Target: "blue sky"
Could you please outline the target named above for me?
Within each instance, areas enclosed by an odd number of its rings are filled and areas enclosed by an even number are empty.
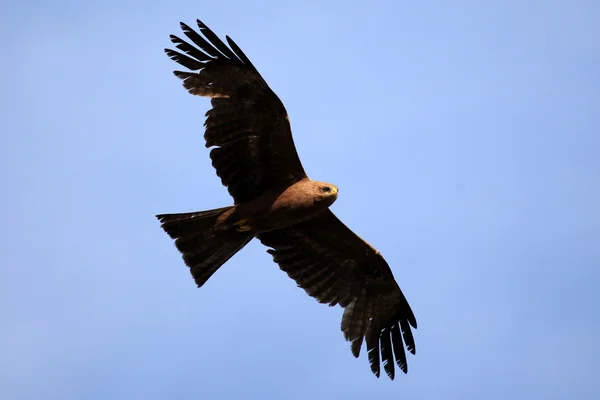
[[[124,0],[89,3],[75,1],[25,2],[4,6],[0,30],[5,42],[0,68],[2,88],[1,205],[4,229],[0,233],[0,319],[0,397],[7,399],[133,399],[244,398],[252,399],[363,398],[382,395],[420,399],[600,399],[599,367],[600,349],[600,269],[600,3],[592,1],[384,2],[302,1],[161,2]],[[171,33],[179,34],[179,20],[191,23],[199,17],[221,36],[228,33],[241,47],[287,106],[300,156],[310,177],[339,185],[340,197],[332,208],[343,221],[383,252],[418,318],[417,355],[408,357],[409,374],[392,381],[372,377],[365,357],[355,361],[339,329],[342,310],[319,305],[278,269],[260,243],[251,243],[198,290],[170,239],[163,233],[153,215],[215,208],[232,202],[213,171],[203,141],[202,125],[209,101],[188,95],[171,72],[176,65],[163,54]]]

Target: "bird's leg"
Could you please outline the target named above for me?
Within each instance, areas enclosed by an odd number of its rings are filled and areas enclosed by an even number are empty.
[[[236,231],[241,232],[246,232],[251,230],[251,228],[249,224],[247,219],[241,219],[233,223],[236,228]]]

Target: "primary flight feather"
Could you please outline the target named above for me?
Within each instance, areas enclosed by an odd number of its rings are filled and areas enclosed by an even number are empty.
[[[262,241],[281,269],[312,297],[331,306],[338,304],[344,308],[341,326],[345,339],[350,342],[353,355],[357,358],[365,341],[372,372],[379,378],[381,363],[391,380],[395,375],[394,361],[405,374],[407,370],[405,348],[414,355],[415,345],[411,329],[417,327],[416,319],[385,260],[378,251],[345,226],[329,209],[338,197],[338,188],[331,184],[312,180],[306,175],[294,145],[288,116],[283,104],[235,42],[226,36],[227,46],[204,24],[197,19],[200,34],[184,23],[180,25],[189,42],[171,34],[171,40],[179,51],[166,49],[167,55],[189,71],[174,71],[189,93],[210,98],[212,107],[206,114],[204,139],[216,172],[234,200],[233,206],[198,212],[156,215],[164,229],[175,242],[198,287],[202,286],[222,265],[254,238]]]

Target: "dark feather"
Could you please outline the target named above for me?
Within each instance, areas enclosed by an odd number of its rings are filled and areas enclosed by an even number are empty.
[[[397,364],[401,370],[406,374],[408,369],[407,364],[406,354],[404,350],[404,344],[403,344],[399,326],[397,323],[392,328],[391,332],[392,334],[393,351],[396,359]]]
[[[195,44],[201,48],[207,54],[214,58],[218,58],[221,54],[211,45],[195,31],[186,24],[182,22],[180,24],[182,30],[187,37]]]
[[[192,58],[170,49],[165,49],[165,52],[170,58],[189,69],[194,70],[198,70],[202,68],[204,64]]]
[[[391,332],[389,328],[386,328],[381,331],[380,339],[381,341],[381,355],[384,368],[387,375],[393,380],[395,376],[394,358],[393,354],[391,338]]]
[[[241,61],[249,68],[255,72],[256,74],[262,78],[256,68],[237,44],[228,36],[226,36],[226,39],[228,43],[233,50],[238,56]]]
[[[379,330],[375,323],[371,320],[368,325],[365,336],[368,353],[368,357],[371,370],[378,378],[380,375],[380,359],[379,336]]]
[[[217,48],[224,56],[230,59],[236,59],[239,61],[241,61],[213,32],[213,31],[209,29],[206,25],[199,20],[197,20],[197,24],[203,34],[213,46]]]
[[[189,44],[178,37],[174,35],[170,35],[171,41],[175,44],[177,48],[186,53],[190,56],[202,62],[208,61],[212,59],[211,57],[194,47]]]
[[[400,325],[406,347],[412,354],[416,354],[416,348],[413,336],[409,324],[406,320],[400,320]]]

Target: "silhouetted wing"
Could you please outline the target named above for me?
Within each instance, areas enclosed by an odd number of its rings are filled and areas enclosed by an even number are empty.
[[[171,40],[181,52],[165,49],[168,56],[193,72],[174,71],[175,75],[183,80],[183,86],[192,94],[211,98],[212,109],[206,113],[205,132],[206,147],[214,147],[209,154],[219,177],[237,203],[247,202],[272,187],[286,187],[306,176],[296,151],[286,110],[284,106],[243,52],[230,38],[226,36],[228,47],[205,25],[197,19],[202,36],[187,25],[181,22],[183,31],[193,45],[171,34]]]
[[[380,373],[380,355],[386,372],[390,378],[394,378],[394,359],[403,372],[408,372],[403,340],[409,352],[415,354],[415,345],[410,326],[417,328],[415,316],[394,278],[391,270],[381,254],[342,223],[330,210],[323,215],[291,227],[258,235],[264,245],[273,248],[268,250],[275,262],[311,296],[331,306],[338,304],[345,308],[341,326],[346,340],[352,342],[351,351],[357,358],[365,339],[371,369],[377,377]]]

